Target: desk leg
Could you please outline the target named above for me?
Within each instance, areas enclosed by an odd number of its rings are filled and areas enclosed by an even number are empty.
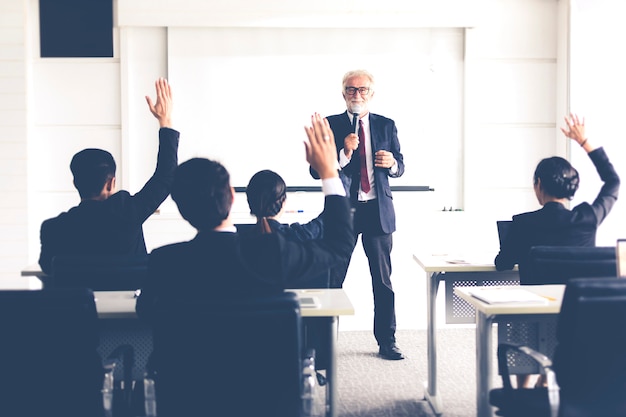
[[[425,398],[432,408],[435,414],[439,415],[443,412],[440,398],[437,394],[437,363],[436,340],[436,302],[439,283],[439,279],[440,273],[436,272],[431,274],[427,274],[427,348],[428,370],[428,380],[424,385]]]
[[[493,412],[492,407],[489,402],[489,392],[491,388],[492,366],[492,331],[493,317],[478,311],[476,313],[476,389],[477,417],[493,417]]]
[[[326,386],[326,417],[336,417],[337,413],[337,398],[338,394],[336,368],[336,352],[338,333],[338,317],[330,317],[329,324],[329,360],[326,372],[327,383]]]

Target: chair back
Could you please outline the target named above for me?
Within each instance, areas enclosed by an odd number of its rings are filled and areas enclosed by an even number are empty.
[[[52,269],[53,273],[50,281],[46,281],[44,288],[63,288],[86,287],[96,291],[135,290],[141,288],[147,273],[147,256],[96,255],[73,255],[69,256],[55,256],[52,261]]]
[[[600,416],[626,416],[626,346],[626,280],[613,278],[579,278],[570,280],[566,287],[557,329],[558,342],[553,361],[558,383],[561,389],[561,415]]]
[[[86,289],[69,289],[65,290],[0,291],[0,333],[2,337],[0,352],[3,362],[0,368],[0,415],[18,417],[53,416],[102,416],[103,408],[101,391],[104,373],[101,359],[97,353],[98,339],[98,321],[93,293]]]
[[[615,247],[579,247],[557,246],[534,246],[530,250],[527,264],[520,268],[520,284],[565,284],[572,278],[597,277],[617,277]]]
[[[157,308],[153,339],[154,347],[151,366],[155,374],[158,417],[200,415],[202,410],[212,411],[217,415],[240,416],[266,415],[275,417],[299,415],[301,404],[302,364],[301,320],[299,303],[295,294],[286,292],[276,295],[259,297],[209,300],[198,297],[177,302],[160,302]]]

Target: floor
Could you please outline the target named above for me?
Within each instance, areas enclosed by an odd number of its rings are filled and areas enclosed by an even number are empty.
[[[427,323],[426,298],[426,274],[413,259],[413,253],[409,250],[396,246],[392,252],[392,282],[396,299],[395,301],[397,330],[415,330],[426,329]],[[343,286],[355,309],[355,316],[341,316],[339,331],[366,330],[373,330],[373,299],[371,281],[366,257],[359,240],[354,251],[346,279]],[[439,289],[437,304],[437,328],[466,327],[468,325],[449,325],[445,323],[445,313],[444,286],[442,282]]]

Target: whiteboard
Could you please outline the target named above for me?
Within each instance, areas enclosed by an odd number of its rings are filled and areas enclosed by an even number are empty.
[[[374,75],[376,83],[370,111],[395,119],[406,169],[403,177],[391,180],[391,186],[428,185],[451,195],[448,201],[459,201],[462,178],[463,29],[335,29],[242,28],[168,28],[168,76],[174,89],[177,125],[181,131],[180,162],[197,155],[221,161],[230,172],[233,187],[245,187],[253,174],[262,169],[271,169],[279,173],[290,186],[320,186],[319,182],[310,177],[304,155],[304,128],[313,112],[329,115],[345,112],[345,103],[341,95],[343,73],[355,69],[366,69]]]

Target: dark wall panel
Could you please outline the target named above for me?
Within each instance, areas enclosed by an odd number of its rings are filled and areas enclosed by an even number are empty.
[[[39,0],[40,18],[40,35],[41,57],[113,57],[113,0]]]

